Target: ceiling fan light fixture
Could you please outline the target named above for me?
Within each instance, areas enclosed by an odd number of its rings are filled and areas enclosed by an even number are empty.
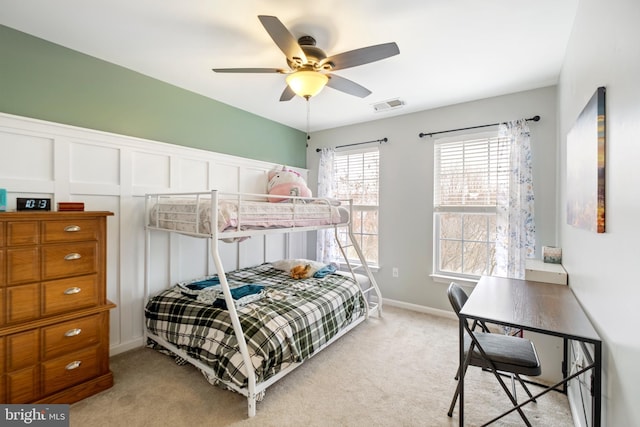
[[[320,72],[307,70],[300,70],[289,75],[286,79],[286,81],[290,88],[298,95],[307,99],[316,95],[324,88],[328,81],[328,76]]]

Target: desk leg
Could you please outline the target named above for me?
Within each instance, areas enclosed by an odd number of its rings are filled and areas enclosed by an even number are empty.
[[[602,367],[602,343],[598,341],[594,343],[594,360],[595,366],[592,375],[592,425],[595,427],[601,427],[601,393],[602,381],[601,377]]]
[[[563,337],[563,359],[561,367],[562,377],[566,379],[569,374],[568,364],[570,363],[569,341],[567,338]],[[568,394],[568,383],[565,382],[562,387],[563,394]]]
[[[459,426],[462,427],[464,426],[464,378],[466,369],[465,368],[464,345],[464,323],[467,319],[459,315],[459,365],[460,369],[459,378]]]

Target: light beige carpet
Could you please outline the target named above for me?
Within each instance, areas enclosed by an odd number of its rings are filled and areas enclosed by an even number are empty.
[[[113,357],[110,362],[115,378],[115,387],[70,406],[70,423],[72,427],[99,426],[339,426],[458,426],[457,407],[451,419],[446,415],[456,384],[454,377],[457,367],[457,321],[386,306],[383,318],[371,318],[267,390],[264,400],[258,403],[256,417],[248,419],[246,399],[239,394],[214,387],[193,366],[177,366],[171,358],[146,348],[138,349]],[[510,407],[509,401],[492,374],[472,367],[468,372],[465,384],[465,425],[472,426],[480,425]],[[536,426],[573,426],[566,396],[552,391],[524,409],[530,420]],[[523,422],[514,412],[494,425],[523,426]],[[523,398],[524,392],[518,388],[518,396]]]

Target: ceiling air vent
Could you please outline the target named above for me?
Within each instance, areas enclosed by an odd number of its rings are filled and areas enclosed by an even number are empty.
[[[379,103],[373,104],[374,111],[377,112],[381,112],[388,111],[394,109],[401,108],[404,104],[403,100],[397,99],[392,99],[390,100],[384,101]]]

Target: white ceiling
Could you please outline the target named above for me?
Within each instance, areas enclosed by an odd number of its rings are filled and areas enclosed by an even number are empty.
[[[287,68],[285,58],[258,20],[257,15],[276,15],[295,37],[311,34],[317,41],[317,45],[331,55],[367,46],[394,41],[398,44],[401,54],[381,61],[334,72],[370,89],[373,93],[364,99],[326,88],[310,101],[309,130],[314,131],[556,84],[579,0],[351,0],[61,0],[0,0],[0,24],[10,27],[127,68],[303,131],[307,130],[306,100],[296,97],[288,102],[278,102],[285,85],[285,76],[280,74],[223,74],[211,72],[212,68],[252,67]],[[402,108],[374,113],[373,104],[397,98],[406,103]]]

